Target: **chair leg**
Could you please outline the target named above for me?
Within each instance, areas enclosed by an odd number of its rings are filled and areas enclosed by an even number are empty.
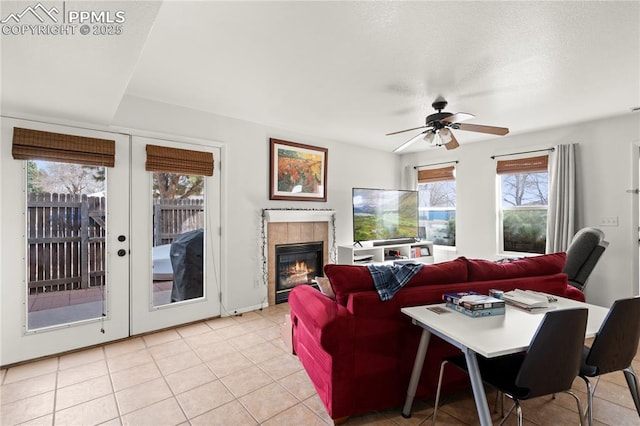
[[[500,421],[499,426],[502,426],[511,414],[515,408],[519,407],[519,403],[515,400],[509,395],[507,394],[508,397],[514,401],[514,403],[509,410],[505,416],[503,412],[501,423]],[[503,402],[504,404],[504,393],[502,393]]]
[[[434,409],[432,419],[432,424],[435,425],[436,423],[436,418],[439,402],[441,390],[442,381],[444,372],[444,368],[445,366],[448,362],[447,360],[443,360],[440,367],[439,376],[437,387],[436,396],[434,404]]]
[[[580,426],[584,425],[583,411],[582,410],[581,402],[577,395],[571,391],[568,390],[563,392],[566,393],[572,396],[575,400],[577,404],[577,407],[580,420]]]
[[[501,418],[504,418],[504,395],[502,391],[498,390],[497,390],[496,394],[496,398],[494,406],[494,412],[498,412],[497,411],[498,404],[500,404],[500,408]]]
[[[520,404],[518,400],[514,400],[516,409],[517,419],[517,425],[519,426],[523,426],[523,420],[522,409]]]
[[[581,413],[581,417],[586,417],[589,426],[593,425],[593,390],[590,383],[589,379],[585,376],[578,376],[583,379],[585,383],[587,392],[587,408],[586,413]]]
[[[629,389],[635,405],[637,411],[640,417],[640,397],[639,392],[640,388],[638,385],[638,381],[637,376],[632,367],[630,366],[623,370]]]

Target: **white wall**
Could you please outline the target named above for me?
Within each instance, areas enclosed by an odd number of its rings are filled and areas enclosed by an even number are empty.
[[[626,190],[632,188],[632,144],[640,142],[640,114],[633,114],[531,133],[503,137],[464,145],[453,151],[438,149],[406,154],[400,157],[390,153],[373,150],[207,113],[131,97],[125,97],[113,122],[113,128],[136,129],[132,133],[146,134],[150,132],[168,138],[197,138],[223,144],[224,207],[223,215],[226,261],[223,287],[223,309],[231,313],[255,309],[265,301],[267,292],[262,280],[260,268],[260,212],[264,208],[336,209],[336,240],[338,244],[352,241],[351,187],[399,188],[401,172],[405,166],[452,160],[459,160],[457,167],[457,253],[446,253],[441,259],[462,256],[491,259],[501,257],[497,252],[495,164],[490,155],[545,148],[561,143],[578,143],[578,227],[598,226],[602,216],[619,216],[619,227],[602,227],[611,244],[592,275],[587,292],[587,301],[609,307],[613,300],[638,293],[637,270],[637,218],[632,217],[632,204],[637,204],[638,195],[629,195]],[[301,202],[269,201],[268,194],[269,141],[271,137],[328,148],[328,202]]]
[[[405,154],[401,160],[401,167],[453,160],[460,160],[456,170],[457,188],[457,202],[456,231],[457,255],[479,258],[494,259],[502,256],[498,254],[495,161],[490,156],[546,148],[559,144],[578,143],[577,159],[578,195],[577,206],[578,212],[577,227],[597,226],[603,230],[610,245],[591,277],[586,292],[587,300],[592,303],[608,306],[616,299],[637,294],[638,284],[634,270],[637,266],[637,244],[638,230],[634,228],[632,217],[632,203],[637,203],[637,196],[625,192],[632,187],[632,163],[630,159],[632,144],[640,139],[640,113],[627,115],[531,133],[507,136],[470,144],[465,144],[456,150],[429,149],[422,152]],[[604,216],[619,216],[619,227],[600,227],[600,218]]]
[[[224,195],[223,220],[226,260],[225,271],[226,283],[222,283],[223,297],[223,313],[243,312],[258,307],[266,300],[267,290],[262,281],[260,266],[260,234],[261,208],[336,209],[336,242],[340,244],[352,241],[351,187],[362,187],[398,188],[400,179],[399,158],[393,154],[304,135],[207,113],[132,97],[125,97],[113,122],[114,127],[136,129],[131,132],[153,132],[164,136],[172,135],[178,140],[183,137],[215,141],[223,144],[224,163],[222,167]],[[328,148],[328,161],[327,202],[294,202],[269,200],[269,137]]]

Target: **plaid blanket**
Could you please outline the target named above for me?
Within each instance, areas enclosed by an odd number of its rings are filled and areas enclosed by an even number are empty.
[[[381,300],[386,301],[392,299],[396,292],[400,290],[413,276],[419,272],[423,265],[421,262],[416,264],[390,265],[377,265],[371,264],[367,265],[373,280],[375,286]]]

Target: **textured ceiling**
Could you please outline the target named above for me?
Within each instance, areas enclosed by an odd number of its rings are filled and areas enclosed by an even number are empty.
[[[509,127],[512,134],[628,113],[631,107],[640,105],[640,2],[186,2],[164,2],[159,8],[154,2],[125,2],[122,6],[132,18],[127,20],[128,35],[120,39],[67,44],[2,37],[2,108],[18,111],[35,109],[40,113],[107,123],[113,118],[119,101],[125,94],[151,99],[308,134],[390,151],[415,134],[411,132],[390,137],[384,133],[423,125],[425,116],[433,112],[430,104],[440,94],[449,100],[448,111],[473,113],[476,117],[470,123]],[[456,135],[461,144],[491,137],[457,130]],[[33,86],[44,69],[59,83]],[[97,96],[87,97],[87,90],[94,90]],[[46,111],[52,101],[56,107]]]

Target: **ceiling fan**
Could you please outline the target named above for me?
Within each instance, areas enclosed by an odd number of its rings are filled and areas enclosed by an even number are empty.
[[[460,145],[450,129],[469,131],[499,135],[505,135],[509,132],[509,128],[472,124],[460,123],[475,117],[474,115],[460,112],[458,113],[442,112],[448,103],[445,99],[440,96],[431,104],[433,108],[439,112],[426,116],[426,125],[394,132],[386,134],[387,136],[420,129],[426,129],[392,151],[395,152],[400,152],[418,140],[423,139],[427,142],[436,146],[440,146],[444,145],[446,149],[455,149]]]

